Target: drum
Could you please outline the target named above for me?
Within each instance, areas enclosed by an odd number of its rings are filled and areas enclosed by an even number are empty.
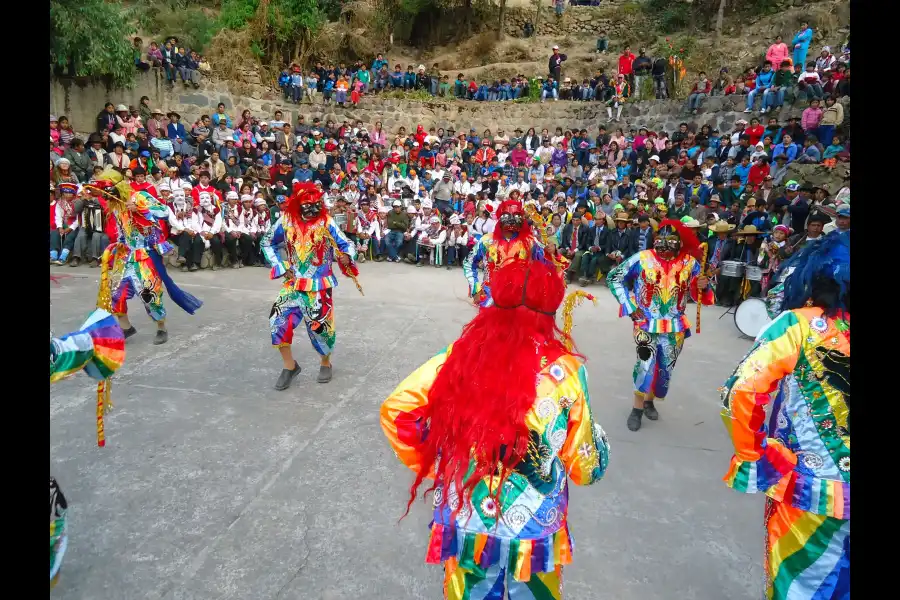
[[[746,275],[746,279],[750,281],[761,281],[763,273],[761,267],[751,265],[747,265],[745,271]]]
[[[738,278],[743,276],[746,263],[739,261],[732,261],[722,261],[720,268],[720,275],[728,277],[733,277]]]
[[[765,301],[758,298],[748,298],[742,302],[737,308],[734,314],[734,322],[739,331],[745,336],[755,339],[762,330],[771,320],[768,314]]]

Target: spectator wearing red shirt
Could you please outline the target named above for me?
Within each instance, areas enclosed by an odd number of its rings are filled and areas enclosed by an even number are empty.
[[[765,130],[759,122],[759,119],[755,118],[751,118],[750,126],[743,131],[750,136],[750,145],[755,146],[759,142],[763,135]]]
[[[757,191],[770,173],[770,166],[768,163],[768,158],[765,156],[760,156],[750,169],[747,183],[753,192]]]
[[[629,46],[625,46],[623,53],[618,59],[618,74],[621,74],[625,76],[629,82],[630,89],[633,89],[633,63],[636,57],[631,51]]]
[[[202,170],[199,175],[199,181],[198,185],[192,188],[191,193],[194,208],[199,207],[199,194],[202,192],[206,192],[210,194],[217,206],[221,207],[222,201],[221,193],[215,188],[209,185],[211,178],[210,174],[208,170]]]
[[[474,155],[474,159],[476,163],[486,166],[489,165],[492,160],[496,155],[496,153],[490,145],[490,140],[485,137],[482,141],[482,147],[477,150]]]

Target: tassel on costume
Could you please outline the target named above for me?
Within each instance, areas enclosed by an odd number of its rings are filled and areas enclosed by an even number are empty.
[[[563,336],[563,342],[567,350],[572,351],[574,347],[574,343],[571,334],[573,326],[573,314],[574,308],[578,306],[586,299],[591,300],[596,307],[597,302],[596,298],[591,294],[580,290],[576,290],[568,295],[563,302],[563,326],[562,330]]]

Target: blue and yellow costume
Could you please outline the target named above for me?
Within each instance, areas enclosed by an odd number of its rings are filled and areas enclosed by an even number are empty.
[[[783,312],[760,333],[754,345],[724,385],[722,418],[734,444],[735,452],[725,479],[728,486],[743,493],[765,493],[766,561],[766,599],[773,600],[796,598],[819,600],[850,599],[850,318],[848,310],[850,272],[849,241],[837,231],[808,246],[784,265],[795,268],[783,282]],[[767,427],[766,408],[777,390]]]

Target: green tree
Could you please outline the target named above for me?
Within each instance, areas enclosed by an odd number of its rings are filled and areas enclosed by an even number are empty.
[[[126,85],[133,80],[135,69],[131,45],[127,38],[135,32],[129,18],[129,12],[117,1],[95,0],[50,0],[50,64],[67,70],[69,75],[80,76],[109,76],[115,85]]]

